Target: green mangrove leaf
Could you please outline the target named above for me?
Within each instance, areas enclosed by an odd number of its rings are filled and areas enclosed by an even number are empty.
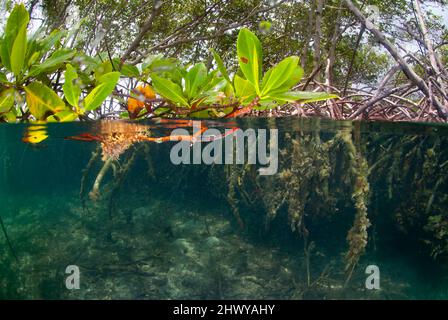
[[[32,77],[38,75],[42,73],[50,73],[60,68],[69,60],[75,56],[76,52],[72,50],[61,49],[56,51],[47,59],[42,63],[32,68],[29,73],[27,77]]]
[[[180,67],[176,67],[171,70],[171,71],[166,73],[168,78],[172,81],[177,84],[182,88],[183,86],[183,80],[185,77],[187,72],[182,68]]]
[[[65,98],[70,105],[74,107],[78,110],[79,108],[79,100],[81,93],[81,88],[75,84],[74,85],[74,80],[78,79],[78,75],[76,71],[71,64],[67,64],[66,68],[65,77],[65,81],[63,86],[63,90]]]
[[[224,92],[219,90],[211,90],[209,91],[205,91],[201,96],[202,101],[200,102],[203,104],[208,105],[222,102],[225,97]],[[228,83],[224,80],[221,82],[224,84]]]
[[[9,34],[14,36],[15,37],[18,33],[20,29],[23,25],[27,25],[29,21],[29,14],[26,8],[23,3],[19,4],[16,4],[10,14],[9,18],[8,18],[5,30],[5,34]]]
[[[42,25],[39,29],[31,34],[32,35],[28,34],[27,51],[25,57],[25,63],[28,68],[32,66],[35,62],[40,60],[44,53],[46,53],[50,51],[51,50],[44,50],[42,47],[42,41],[45,39],[39,39],[40,34],[45,34],[45,29]]]
[[[197,119],[209,119],[209,118],[214,116],[213,110],[214,112],[215,110],[211,108],[212,109],[202,110],[190,113],[188,116],[189,117]]]
[[[163,108],[157,108],[154,112],[155,115],[158,116],[160,116],[168,113],[172,110],[170,108],[166,108],[162,107]]]
[[[0,113],[5,113],[9,111],[13,105],[14,103],[14,89],[11,88],[11,89],[4,90],[0,95]]]
[[[40,52],[38,51],[36,52],[34,52],[29,58],[27,64],[28,67],[30,67],[38,60],[40,56]]]
[[[17,115],[13,112],[11,111],[9,112],[4,114],[3,116],[5,120],[9,123],[15,123],[17,119]]]
[[[166,58],[161,55],[150,55],[145,61],[142,65],[142,73],[145,75],[154,74],[154,73],[160,76],[165,76],[168,74],[177,73],[179,68],[178,67],[178,61],[172,58]]]
[[[209,91],[223,91],[225,87],[228,83],[223,77],[217,76],[218,72],[216,69],[208,74],[207,78],[204,84],[201,88],[202,94],[206,94]]]
[[[10,61],[13,46],[19,33],[23,28],[23,26],[27,27],[29,20],[29,16],[28,12],[23,4],[15,5],[7,21],[4,33],[5,34],[0,50],[0,54],[3,65],[9,70],[12,71],[11,64],[11,59]]]
[[[226,97],[231,98],[231,97],[235,97],[235,91],[234,87],[232,83],[227,83],[223,90]]]
[[[66,109],[65,105],[61,98],[52,90],[48,87],[38,82],[34,82],[25,87],[26,95],[26,99],[28,107],[32,115],[38,120],[45,120],[48,113],[53,114],[57,113]]]
[[[271,92],[287,91],[291,88],[290,84],[295,85],[301,79],[294,78],[294,81],[291,81],[293,76],[297,76],[297,70],[301,69],[298,65],[300,59],[296,56],[292,56],[283,60],[278,64],[267,72],[264,77],[262,83],[262,89],[261,96],[267,95]]]
[[[302,80],[304,73],[304,71],[302,67],[301,66],[297,66],[290,77],[284,85],[284,87],[289,88],[286,90],[290,90]]]
[[[241,102],[248,102],[252,101],[255,97],[256,95],[256,91],[252,83],[245,79],[244,79],[237,75],[235,75],[234,80],[234,84],[236,96],[239,98]]]
[[[67,36],[67,31],[65,30],[58,30],[56,29],[51,32],[48,36],[43,39],[39,41],[41,48],[40,50],[43,52],[47,52],[53,48],[66,34]]]
[[[124,77],[137,78],[141,77],[140,76],[140,72],[138,68],[138,67],[135,66],[127,63],[125,63],[121,66],[121,70],[120,70],[120,66],[121,62],[120,59],[116,58],[112,60],[113,62],[113,66],[115,70],[119,70]]]
[[[124,77],[132,77],[136,78],[140,77],[140,73],[139,69],[135,66],[130,64],[123,64],[123,65],[120,71]]]
[[[187,100],[184,96],[181,87],[177,84],[168,79],[162,78],[152,73],[151,77],[155,91],[163,97],[173,102],[181,105],[190,107],[190,106]]]
[[[49,122],[71,122],[77,119],[78,118],[78,114],[70,110],[65,110],[67,111],[62,111],[52,115],[46,119]]]
[[[10,69],[10,65],[8,49],[6,43],[6,41],[1,41],[0,44],[0,58],[2,65],[6,67],[9,71]]]
[[[81,52],[79,52],[73,62],[73,65],[76,61],[76,64],[80,66],[84,66],[83,73],[84,73],[89,76],[90,76],[91,73],[95,72],[95,70],[98,66],[98,65],[97,61],[93,58]]]
[[[294,102],[298,101],[304,103],[314,102],[326,100],[331,99],[337,99],[340,97],[336,95],[323,92],[312,92],[299,91],[295,92],[273,92],[268,96],[263,97],[262,101],[277,100],[279,101]]]
[[[28,68],[30,66],[36,61],[40,58],[41,54],[40,48],[38,42],[34,38],[37,36],[34,34],[35,35],[31,35],[31,38],[28,34],[27,46],[27,50],[25,56],[25,64]]]
[[[95,78],[98,83],[99,83],[101,77],[104,75],[113,71],[113,67],[111,62],[110,61],[106,61],[102,63],[95,69]]]
[[[264,101],[260,101],[259,105],[255,106],[254,109],[255,110],[262,111],[276,108],[283,103],[285,103],[286,102],[270,100],[266,100]]]
[[[11,70],[17,78],[21,73],[22,69],[24,65],[27,46],[27,26],[25,23],[20,29],[14,42],[12,48],[10,56]]]
[[[98,79],[99,85],[94,88],[86,97],[84,100],[84,111],[91,111],[99,107],[104,101],[113,91],[120,78],[120,72],[111,72],[106,74],[105,74]]]
[[[5,74],[1,72],[0,73],[0,82],[3,83],[7,83],[9,82]]]
[[[244,75],[249,82],[253,85],[255,89],[257,94],[260,94],[259,84],[262,71],[262,50],[260,42],[258,38],[252,32],[245,28],[240,30],[237,41],[237,52],[239,61],[239,65]]]
[[[203,86],[207,79],[207,69],[204,63],[198,63],[191,68],[188,72],[185,77],[185,91],[188,98],[190,100],[196,97],[201,86]]]
[[[231,84],[231,81],[228,73],[221,58],[217,52],[213,49],[211,49],[211,51],[215,60],[217,64],[218,69],[221,74],[227,81],[227,82]]]
[[[130,119],[129,112],[125,111],[127,112],[121,112],[119,116],[121,120],[122,119],[128,120]]]

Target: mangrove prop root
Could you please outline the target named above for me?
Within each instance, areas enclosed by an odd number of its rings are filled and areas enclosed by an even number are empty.
[[[242,230],[244,227],[244,223],[240,215],[239,208],[239,200],[237,197],[238,184],[241,178],[239,174],[239,169],[235,166],[229,166],[228,169],[228,178],[227,178],[229,185],[228,189],[227,200],[231,208],[232,212],[238,223],[238,224]]]
[[[302,226],[303,247],[303,253],[304,251],[306,269],[307,279],[307,286],[310,287],[311,283],[311,274],[310,263],[311,251],[313,248],[313,242],[309,243],[309,233],[305,226]]]
[[[150,147],[149,144],[144,144],[143,147],[144,157],[146,161],[148,168],[148,176],[154,179],[155,179],[156,175],[150,151]]]
[[[257,203],[263,203],[266,216],[265,228],[269,227],[270,222],[275,218],[281,207],[285,207],[289,225],[292,231],[300,233],[304,239],[304,246],[305,256],[308,256],[307,277],[311,283],[311,275],[309,262],[311,238],[305,224],[305,217],[310,216],[310,219],[333,212],[328,208],[334,208],[340,194],[352,194],[344,201],[355,208],[355,216],[353,225],[347,235],[348,248],[345,258],[346,269],[348,273],[348,279],[366,248],[368,236],[367,230],[370,224],[367,212],[367,207],[369,200],[368,164],[360,149],[356,147],[353,139],[359,138],[352,128],[340,131],[330,140],[323,142],[318,134],[310,135],[285,135],[286,148],[279,150],[280,156],[280,173],[272,177],[254,177],[247,175],[243,185],[239,186],[242,175],[239,169],[229,167],[228,176],[228,200],[235,216],[239,219],[239,210],[244,201],[248,204],[242,192],[237,192],[239,188],[251,195],[257,195],[258,199]],[[268,186],[263,188],[257,188],[257,185]],[[305,211],[314,215],[307,215]],[[258,184],[250,179],[260,182]]]
[[[369,186],[368,177],[369,167],[366,160],[355,146],[349,133],[345,132],[341,134],[341,138],[347,148],[347,152],[349,152],[349,158],[353,159],[352,172],[354,179],[352,198],[353,199],[356,211],[354,222],[352,228],[348,231],[347,239],[349,246],[348,252],[346,254],[346,272],[348,272],[345,285],[347,285],[359,260],[366,248],[368,241],[368,229],[370,224],[367,207],[369,200]]]
[[[86,185],[88,178],[87,180],[88,175],[96,160],[99,158],[101,151],[100,147],[97,147],[95,151],[93,152],[91,157],[86,167],[82,170],[82,174],[80,186],[80,190],[79,195],[84,209],[86,208],[85,193]]]
[[[97,201],[100,197],[100,186],[103,179],[105,175],[111,166],[113,161],[115,161],[111,158],[110,158],[105,161],[105,162],[99,173],[96,178],[91,193],[90,191],[89,196],[92,201]]]
[[[11,253],[17,262],[19,261],[18,258],[18,257],[11,242],[9,237],[5,226],[3,220],[0,215],[0,223],[2,231],[6,239],[6,241],[11,252]]]

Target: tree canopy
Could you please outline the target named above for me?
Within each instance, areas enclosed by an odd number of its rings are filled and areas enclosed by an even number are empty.
[[[301,82],[294,84],[296,91],[308,90],[328,93],[333,99],[315,104],[308,99],[275,99],[276,106],[264,107],[257,102],[253,112],[266,115],[299,114],[326,116],[336,118],[371,118],[399,120],[445,121],[447,117],[446,25],[442,16],[437,16],[446,5],[446,1],[401,0],[397,1],[379,0],[368,1],[324,0],[303,1],[297,0],[246,1],[232,0],[179,1],[139,0],[122,1],[114,0],[31,0],[22,1],[30,17],[27,52],[31,53],[30,44],[40,46],[34,61],[25,60],[33,69],[27,72],[28,79],[43,69],[47,71],[45,79],[37,79],[56,93],[45,92],[45,97],[54,101],[56,106],[68,105],[75,109],[80,107],[61,93],[82,81],[81,96],[92,103],[81,114],[80,119],[89,119],[120,115],[138,118],[159,115],[153,112],[158,109],[164,112],[174,106],[166,106],[167,97],[160,94],[161,83],[150,76],[166,78],[173,82],[186,80],[185,75],[168,75],[164,70],[172,70],[173,65],[180,66],[180,73],[206,70],[210,80],[214,77],[211,72],[216,71],[218,77],[226,77],[221,70],[223,65],[234,87],[236,79],[249,80],[237,56],[237,38],[243,28],[255,33],[263,52],[260,69],[269,70],[287,57],[297,57],[297,63],[304,71]],[[37,103],[30,96],[39,85],[34,84],[24,89],[28,97],[24,99],[22,109],[25,113]],[[230,86],[223,86],[206,106],[212,106],[229,94]],[[138,98],[145,108],[136,112],[129,109],[129,98]],[[11,102],[11,90],[7,87],[3,89],[4,110]],[[222,105],[231,107],[234,102],[240,105],[229,111],[243,108],[242,101],[228,99]],[[2,1],[6,12],[11,12],[18,1]],[[208,117],[230,114],[221,110],[197,114]],[[51,107],[42,117],[67,110]],[[183,116],[192,114],[170,110],[166,115]],[[157,92],[146,95],[139,90],[149,86]],[[10,113],[2,112],[3,120],[13,118]],[[4,32],[2,43],[7,42],[8,34]],[[115,72],[121,72],[121,80],[116,79]],[[23,120],[23,114],[16,112],[15,116]],[[246,99],[245,104],[253,103],[254,99]],[[93,91],[95,98],[86,99]],[[181,86],[181,90],[187,95],[186,88]],[[79,103],[86,108],[82,98]],[[68,78],[73,84],[66,84]]]

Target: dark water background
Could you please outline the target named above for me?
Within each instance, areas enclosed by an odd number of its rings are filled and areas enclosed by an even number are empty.
[[[82,173],[99,143],[64,140],[64,137],[96,131],[98,124],[48,124],[49,139],[34,147],[21,141],[27,125],[0,125],[0,212],[18,260],[14,258],[4,236],[0,233],[0,298],[41,299],[362,299],[448,299],[448,206],[447,193],[448,129],[447,125],[336,122],[316,119],[300,120],[296,119],[256,120],[238,121],[238,128],[275,128],[279,130],[279,149],[292,150],[292,141],[313,154],[314,162],[303,170],[318,173],[321,168],[320,156],[336,160],[343,149],[320,147],[342,133],[348,134],[370,167],[375,166],[368,178],[370,186],[368,209],[370,222],[368,244],[348,282],[345,257],[348,247],[347,236],[356,215],[349,181],[342,182],[344,168],[332,163],[330,202],[322,201],[322,195],[309,195],[303,191],[318,189],[324,181],[310,179],[297,190],[297,199],[305,201],[303,221],[309,234],[305,244],[302,231],[293,231],[287,217],[287,204],[278,208],[278,214],[266,228],[266,215],[269,198],[262,204],[256,194],[255,180],[262,187],[261,195],[282,194],[282,189],[295,187],[278,182],[277,177],[257,177],[250,167],[237,190],[237,204],[243,225],[239,225],[229,201],[228,165],[172,165],[168,154],[173,143],[149,144],[149,150],[134,145],[119,160],[122,167],[133,153],[137,155],[118,190],[113,192],[113,176],[109,172],[101,186],[101,198],[95,202],[86,198],[84,208],[79,196]],[[381,270],[381,290],[365,289],[365,267],[376,264]],[[78,265],[81,271],[80,290],[68,290],[65,286],[67,265]],[[103,163],[98,158],[86,179],[86,188],[90,189]],[[153,134],[163,134],[169,131],[162,127],[153,129]],[[281,161],[279,172],[286,169],[292,161]],[[226,123],[207,123],[222,130]],[[401,157],[398,168],[391,169],[395,159]],[[254,203],[243,202],[243,191]],[[297,167],[292,174],[299,175]],[[290,156],[280,153],[279,158]]]

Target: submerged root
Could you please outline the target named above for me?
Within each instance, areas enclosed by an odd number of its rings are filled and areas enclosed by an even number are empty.
[[[153,163],[152,156],[151,158],[150,148],[149,144],[143,144],[143,147],[144,157],[148,167],[148,171],[147,172],[149,177],[150,177],[153,179],[155,179],[156,175],[155,169]]]
[[[354,180],[353,186],[352,197],[356,211],[354,222],[352,227],[349,231],[347,237],[349,248],[345,258],[346,262],[346,272],[348,273],[345,285],[347,285],[351,278],[353,272],[360,258],[365,251],[368,241],[368,229],[370,224],[367,207],[369,200],[369,188],[368,175],[369,169],[367,161],[353,143],[351,135],[347,132],[342,132],[340,138],[344,143],[350,160],[352,158],[352,172]]]
[[[133,123],[110,121],[102,121],[100,124],[100,131],[102,136],[101,145],[103,162],[111,159],[118,161],[121,155],[133,145],[147,138],[148,132],[148,128],[145,126]]]
[[[94,152],[93,151],[91,157],[86,167],[82,170],[82,174],[79,195],[82,203],[83,209],[87,209],[85,195],[85,191],[88,178],[88,175],[95,162],[99,157],[101,152],[101,150],[98,146]]]
[[[18,257],[14,248],[12,245],[12,242],[11,242],[9,237],[5,226],[3,220],[0,215],[0,224],[2,231],[4,235],[9,248],[11,252],[11,253],[17,262],[19,261],[18,258]]]
[[[92,201],[98,201],[100,197],[100,186],[103,179],[110,167],[112,166],[113,160],[114,159],[110,158],[105,161],[105,162],[99,173],[96,178],[91,193],[90,191],[89,196]]]
[[[239,169],[235,166],[228,166],[228,177],[227,179],[229,184],[227,196],[227,200],[231,208],[233,214],[237,221],[237,222],[241,229],[245,228],[244,227],[244,223],[240,215],[239,206],[240,201],[237,197],[238,184],[241,183],[241,177],[239,174]]]

